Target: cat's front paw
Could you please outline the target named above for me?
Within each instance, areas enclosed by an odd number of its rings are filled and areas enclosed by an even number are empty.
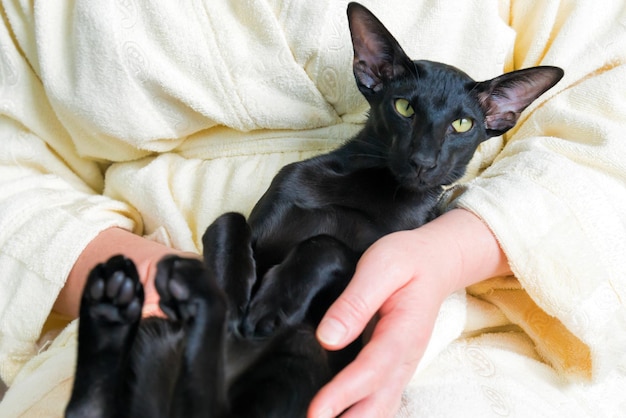
[[[125,325],[135,323],[140,319],[144,298],[143,286],[140,282],[136,268],[132,261],[122,256],[114,256],[104,263],[97,265],[89,274],[83,294],[81,306],[81,319],[87,316],[95,322],[102,325]]]
[[[307,323],[315,328],[326,311],[344,289],[352,276],[356,265],[357,255],[347,245],[333,237],[319,234],[300,243],[291,251],[283,262],[269,269],[263,278],[260,286],[250,304],[242,325],[244,335],[265,337],[274,333],[279,329],[296,324]]]

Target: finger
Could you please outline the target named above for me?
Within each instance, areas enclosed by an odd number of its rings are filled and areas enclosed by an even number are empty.
[[[146,318],[152,316],[165,317],[165,315],[162,311],[159,306],[159,296],[157,292],[155,287],[154,280],[148,280],[144,285],[145,299],[144,304],[142,310],[142,317]]]
[[[438,299],[430,297],[418,283],[405,288],[392,296],[381,308],[381,317],[374,330],[371,341],[365,346],[357,358],[320,391],[311,404],[311,416],[324,410],[331,411],[329,416],[335,416],[345,409],[363,402],[367,405],[374,402],[376,409],[394,408],[395,403],[400,396],[404,387],[414,372],[430,337],[440,304]],[[360,411],[360,406],[355,410]]]
[[[312,402],[310,409],[312,417],[335,417],[345,410],[367,400],[366,405],[373,402],[380,408],[392,408],[393,399],[399,397],[406,382],[393,379],[392,376],[402,369],[412,371],[417,364],[405,363],[397,359],[404,357],[404,353],[398,352],[402,336],[380,342],[380,340],[374,340],[365,347],[353,362],[343,370],[327,385],[321,389]],[[381,390],[388,392],[385,396],[378,395]]]
[[[402,396],[404,388],[412,373],[408,374],[403,371],[397,373],[391,381],[377,392],[355,404],[340,416],[343,418],[374,418],[393,417],[401,406]]]
[[[354,276],[342,294],[329,308],[317,329],[317,338],[325,348],[333,350],[343,348],[361,334],[367,324],[381,306],[395,291],[403,286],[412,279],[412,273],[405,270],[408,263],[397,262],[403,257],[395,247],[386,243],[386,241],[392,241],[396,238],[389,236],[390,238],[383,238],[367,250],[358,263]]]
[[[150,317],[154,317],[167,318],[167,317],[160,307],[157,302],[157,304],[154,304],[144,305],[142,309],[142,317],[145,318]]]

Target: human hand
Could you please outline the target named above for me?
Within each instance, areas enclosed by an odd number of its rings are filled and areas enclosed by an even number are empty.
[[[342,348],[359,336],[375,313],[379,316],[370,339],[356,359],[342,371],[316,395],[309,409],[309,418],[335,417],[347,409],[343,417],[392,417],[400,405],[403,389],[411,378],[427,346],[441,304],[448,295],[457,290],[484,279],[509,272],[507,261],[491,231],[474,215],[464,210],[457,209],[416,230],[396,232],[380,239],[363,254],[351,283],[331,307],[318,327],[318,338],[324,347],[331,350]]]
[[[154,284],[157,263],[166,255],[173,254],[189,257],[200,257],[193,253],[184,253],[127,231],[119,228],[111,228],[103,231],[94,238],[83,251],[75,263],[69,275],[64,287],[61,291],[54,305],[54,310],[69,317],[77,317],[81,298],[86,279],[89,273],[97,264],[105,261],[115,255],[121,254],[133,260],[137,268],[140,280],[144,286],[145,299],[142,314],[144,316],[163,315],[158,305],[159,297]]]

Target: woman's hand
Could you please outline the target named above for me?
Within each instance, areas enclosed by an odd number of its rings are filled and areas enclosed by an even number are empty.
[[[162,315],[158,305],[159,299],[154,283],[157,263],[167,254],[177,254],[183,256],[200,257],[195,254],[181,252],[119,228],[111,228],[101,232],[83,251],[74,265],[63,288],[60,293],[54,305],[54,310],[62,314],[73,318],[78,316],[79,308],[83,290],[88,274],[97,264],[105,261],[115,255],[121,254],[133,260],[137,268],[140,279],[144,286],[145,298],[143,309],[143,316]]]
[[[382,238],[369,248],[361,258],[352,281],[337,301],[331,306],[318,328],[318,338],[324,347],[331,350],[343,348],[361,334],[370,320],[377,314],[378,318],[369,340],[357,358],[320,391],[311,403],[308,417],[323,418],[337,416],[347,409],[343,417],[392,417],[399,407],[403,390],[411,378],[426,348],[441,304],[452,292],[487,278],[510,273],[507,261],[495,238],[485,224],[472,213],[457,208],[418,229],[393,233]]]

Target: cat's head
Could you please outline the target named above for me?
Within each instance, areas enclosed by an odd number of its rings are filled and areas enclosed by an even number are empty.
[[[387,164],[402,186],[413,189],[424,189],[453,183],[462,176],[478,145],[486,139],[505,133],[515,125],[522,111],[563,77],[563,71],[557,67],[535,67],[508,73],[487,81],[477,82],[455,67],[431,61],[412,61],[385,27],[369,10],[357,3],[349,3],[348,16],[354,51],[353,69],[358,88],[371,105],[368,128],[376,131],[376,140],[384,142]]]

